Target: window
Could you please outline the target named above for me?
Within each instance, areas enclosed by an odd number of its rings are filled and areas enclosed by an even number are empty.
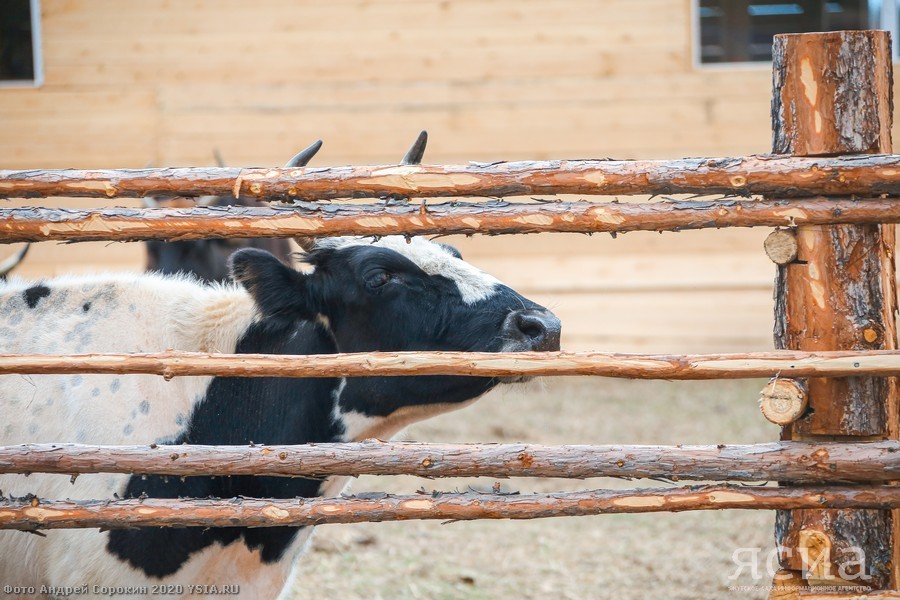
[[[822,31],[872,29],[881,28],[895,32],[898,15],[898,0],[797,0],[793,2],[782,0],[694,0],[696,32],[695,42],[696,64],[701,65],[723,63],[771,61],[772,38],[776,34]]]
[[[40,47],[40,13],[39,0],[0,0],[0,86],[14,86],[18,85],[35,86],[42,84],[42,71]]]

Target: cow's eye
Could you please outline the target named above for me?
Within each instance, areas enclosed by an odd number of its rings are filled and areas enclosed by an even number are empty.
[[[379,269],[368,272],[366,276],[366,283],[369,288],[378,288],[388,283],[393,279],[393,275],[389,272],[384,270]]]

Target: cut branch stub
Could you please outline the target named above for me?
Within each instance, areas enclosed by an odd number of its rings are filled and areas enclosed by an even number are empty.
[[[773,262],[779,265],[783,265],[796,261],[798,254],[798,246],[796,236],[796,232],[792,229],[776,229],[769,234],[764,243],[764,248],[767,255]]]
[[[775,377],[763,389],[760,394],[760,409],[765,418],[775,424],[784,426],[796,421],[804,412],[807,407],[807,387],[803,381],[792,379],[785,379]]]

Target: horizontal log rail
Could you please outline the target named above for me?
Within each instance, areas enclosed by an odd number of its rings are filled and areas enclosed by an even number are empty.
[[[783,442],[748,445],[659,446],[585,445],[550,446],[531,444],[436,444],[370,441],[355,443],[336,443],[293,446],[250,446],[149,445],[109,446],[74,444],[28,444],[0,447],[0,473],[56,473],[60,474],[115,473],[183,476],[226,475],[306,476],[411,475],[426,477],[552,477],[581,479],[590,477],[663,478],[674,480],[843,482],[874,482],[900,479],[900,442],[894,441],[848,444],[830,443]]]
[[[811,158],[759,155],[746,157],[637,161],[609,160],[575,160],[472,163],[465,165],[393,165],[315,168],[187,168],[96,170],[0,170],[0,198],[64,196],[101,197],[185,196],[240,194],[264,200],[319,200],[354,197],[437,197],[470,196],[491,197],[521,195],[571,194],[614,195],[643,194],[756,194],[783,197],[826,195],[861,195],[900,194],[900,155],[861,155]]]
[[[553,232],[596,233],[621,233],[640,230],[674,231],[706,228],[876,223],[900,223],[900,200],[885,198],[858,199],[836,198],[812,198],[788,200],[751,200],[683,201],[642,203],[582,202],[556,203],[446,203],[435,205],[350,205],[305,203],[294,206],[136,209],[128,208],[79,209],[49,208],[0,208],[0,242],[129,240],[133,241],[154,239],[185,240],[215,237],[224,238],[361,235],[499,234]]]
[[[231,526],[265,527],[276,526],[305,526],[332,523],[374,522],[419,519],[462,520],[485,519],[519,519],[625,513],[676,512],[695,510],[820,508],[849,508],[886,509],[900,507],[900,486],[882,486],[785,488],[736,487],[729,484],[665,489],[642,489],[530,494],[466,492],[395,496],[382,493],[358,494],[353,497],[282,500],[260,499],[188,500],[158,499],[74,502],[41,500],[36,498],[0,501],[0,529],[32,530],[66,528],[120,528],[138,526],[199,526],[208,527]]]
[[[597,376],[640,379],[696,380],[777,377],[801,377],[900,376],[900,350],[815,352],[781,351],[733,354],[666,355],[656,354],[541,352],[492,353],[488,352],[387,352],[305,355],[214,354],[190,352],[79,354],[0,354],[0,374],[156,374],[168,379],[178,376],[297,377],[321,378],[326,377],[448,375],[495,377],[536,376]]]

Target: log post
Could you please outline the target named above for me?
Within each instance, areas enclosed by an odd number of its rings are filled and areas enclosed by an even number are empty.
[[[882,31],[844,31],[812,34],[776,35],[773,52],[773,152],[801,156],[891,152],[892,60],[890,34]],[[802,225],[797,228],[798,260],[778,267],[775,296],[775,345],[779,349],[818,350],[871,350],[896,348],[896,287],[894,275],[894,225]],[[862,510],[780,510],[776,518],[776,536],[784,569],[804,571],[804,551],[815,541],[815,547],[827,547],[828,552],[818,556],[828,562],[807,573],[809,583],[843,584],[839,571],[853,584],[883,588],[897,584],[895,557],[892,548],[892,516],[890,511]],[[811,378],[808,382],[810,410],[799,420],[783,428],[782,439],[817,441],[841,439],[897,439],[897,380],[890,378],[853,377],[842,379]],[[865,552],[865,580],[850,563],[859,558],[854,549]]]

